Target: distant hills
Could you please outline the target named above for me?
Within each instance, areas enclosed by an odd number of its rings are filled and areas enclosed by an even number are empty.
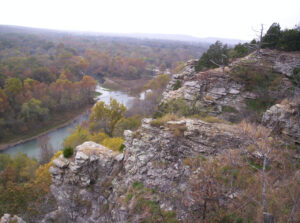
[[[165,40],[180,41],[198,43],[207,43],[211,44],[216,42],[218,40],[229,45],[234,45],[240,43],[247,42],[247,40],[232,39],[222,38],[212,37],[200,38],[192,36],[187,35],[173,34],[157,34],[137,33],[110,33],[98,33],[98,35],[120,36],[144,39],[152,39]]]
[[[230,45],[234,45],[240,43],[246,42],[247,40],[232,39],[224,38],[212,37],[200,38],[188,35],[174,34],[161,34],[139,33],[114,33],[94,32],[72,31],[55,30],[49,29],[34,28],[18,26],[8,25],[0,25],[0,32],[14,32],[37,33],[46,33],[44,32],[51,33],[62,34],[85,35],[92,36],[123,37],[140,39],[159,40],[181,41],[185,42],[210,44],[214,43],[218,40],[226,44]]]

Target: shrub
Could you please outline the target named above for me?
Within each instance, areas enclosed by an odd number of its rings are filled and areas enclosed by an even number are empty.
[[[181,88],[182,84],[180,80],[177,80],[173,87],[173,90],[177,90],[177,89]]]
[[[124,130],[129,130],[134,131],[138,129],[140,127],[142,118],[144,118],[140,115],[136,115],[125,118],[124,118],[118,123],[114,132],[114,136],[123,136]],[[132,108],[135,109],[137,108]]]
[[[295,67],[293,70],[293,74],[299,74],[300,72],[300,68],[299,67]]]
[[[300,86],[300,68],[294,68],[293,71],[292,75],[288,78],[293,82],[294,85],[299,86]]]
[[[103,140],[101,144],[104,146],[105,146],[114,151],[119,151],[120,146],[123,144],[124,140],[123,138],[117,137],[112,138],[108,137]]]
[[[253,91],[257,91],[258,89],[267,91],[267,90],[275,79],[278,78],[282,78],[282,75],[273,73],[271,69],[265,66],[258,66],[253,62],[246,62],[244,63],[234,67],[230,73],[231,77],[236,81],[241,83],[245,85],[246,90]]]
[[[152,117],[157,118],[164,116],[166,114],[170,113],[175,114],[179,116],[187,116],[192,115],[196,113],[196,109],[195,106],[189,106],[185,100],[183,99],[172,99],[165,103],[159,105],[158,110],[154,115],[154,116]]]
[[[270,99],[264,99],[259,98],[255,99],[246,99],[246,101],[247,109],[258,112],[259,113],[264,112],[267,108],[271,107],[274,103],[275,102],[268,100]]]
[[[126,147],[124,144],[121,144],[118,150],[120,151],[118,152],[123,152]]]
[[[74,150],[73,147],[66,147],[65,149],[64,147],[63,154],[65,158],[69,158],[74,154]]]

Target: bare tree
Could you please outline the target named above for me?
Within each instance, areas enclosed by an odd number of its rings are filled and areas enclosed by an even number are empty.
[[[243,121],[241,124],[242,128],[244,132],[249,138],[251,141],[251,143],[255,148],[256,149],[251,155],[258,159],[262,161],[262,170],[261,170],[253,165],[250,164],[252,162],[248,162],[251,167],[253,168],[261,174],[262,178],[262,197],[263,215],[264,223],[270,223],[274,222],[274,218],[273,215],[267,212],[267,203],[266,176],[266,168],[268,163],[271,158],[271,157],[273,150],[272,141],[274,140],[270,137],[272,130],[268,129],[262,126],[257,126]],[[248,153],[246,149],[244,153]]]
[[[221,57],[221,63],[219,64],[213,60],[211,58],[210,61],[211,62],[217,66],[222,68],[222,71],[224,75],[225,67],[225,63],[224,58],[226,58],[228,57],[224,54],[222,54]]]
[[[253,30],[256,34],[256,43],[252,43],[247,45],[250,49],[256,50],[256,54],[259,55],[260,53],[261,48],[262,44],[262,41],[264,33],[264,26],[262,23],[261,26],[260,30],[257,30],[253,29]]]

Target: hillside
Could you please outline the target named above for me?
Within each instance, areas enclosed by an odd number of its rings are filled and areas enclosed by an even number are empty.
[[[69,121],[91,107],[94,102],[94,93],[97,81],[104,81],[105,86],[128,92],[133,95],[139,94],[145,84],[158,72],[172,71],[185,60],[200,56],[208,45],[193,44],[183,42],[155,40],[141,40],[125,37],[102,36],[62,31],[28,28],[24,27],[0,25],[0,144],[13,143],[17,141],[30,138]],[[77,112],[68,115],[75,107]]]
[[[13,156],[0,154],[0,212],[4,215],[0,222],[32,222],[93,222],[232,222],[236,223],[247,222],[299,222],[300,182],[299,170],[300,147],[300,73],[299,30],[295,29],[281,31],[279,25],[274,23],[262,39],[267,39],[270,33],[277,33],[276,39],[271,45],[262,45],[258,42],[239,44],[230,49],[227,45],[217,42],[211,45],[199,60],[192,59],[193,45],[183,43],[110,37],[84,37],[77,34],[67,38],[57,33],[49,35],[37,30],[39,34],[17,33],[0,33],[0,85],[0,108],[2,133],[9,134],[7,130],[25,132],[25,127],[36,129],[37,123],[47,125],[46,120],[52,124],[50,112],[64,111],[74,114],[84,108],[84,102],[92,104],[96,82],[89,74],[95,77],[103,77],[105,85],[110,85],[117,89],[123,84],[128,89],[139,89],[144,91],[144,99],[136,98],[129,109],[116,100],[111,99],[109,105],[100,100],[92,107],[89,121],[78,126],[63,142],[63,150],[54,154],[46,138],[41,141],[40,160],[30,159],[26,154],[18,153]],[[20,127],[16,128],[13,119],[18,119]],[[187,63],[176,60],[183,57]]]
[[[196,73],[193,68],[193,61],[188,62],[181,73],[174,75],[166,90],[156,119],[144,119],[140,128],[135,132],[125,131],[124,153],[117,153],[93,142],[86,142],[76,148],[74,155],[68,159],[61,156],[53,161],[53,165],[50,169],[52,176],[51,190],[57,202],[58,209],[45,216],[43,222],[51,222],[66,218],[70,219],[74,222],[244,222],[262,222],[263,217],[271,221],[275,218],[276,222],[285,222],[289,219],[296,222],[300,219],[298,206],[300,186],[299,169],[300,108],[298,88],[290,81],[288,72],[299,64],[300,53],[286,54],[275,51],[262,51],[262,57],[258,57],[254,54],[242,59],[225,69],[226,73],[222,75],[222,70],[217,69]],[[257,89],[252,86],[252,82],[240,82],[235,69],[266,70],[267,78],[270,65],[277,74]],[[262,95],[258,95],[263,87],[265,95],[269,91],[278,93],[276,98],[272,98],[272,103],[265,103],[263,109],[258,102],[259,112],[252,111],[246,100],[260,101]],[[271,105],[284,99],[281,104]],[[174,89],[178,79],[181,83]],[[248,120],[240,122],[241,118]]]

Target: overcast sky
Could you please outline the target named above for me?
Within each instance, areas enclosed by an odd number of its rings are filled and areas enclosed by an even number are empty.
[[[274,22],[279,22],[282,28],[291,28],[300,23],[300,0],[208,0],[110,0],[0,0],[0,24],[5,24],[54,29],[103,32],[128,33],[147,33],[180,34],[190,35],[198,37],[217,37],[241,39],[253,39],[255,35],[252,29],[259,28],[259,25],[263,23],[267,28]]]

